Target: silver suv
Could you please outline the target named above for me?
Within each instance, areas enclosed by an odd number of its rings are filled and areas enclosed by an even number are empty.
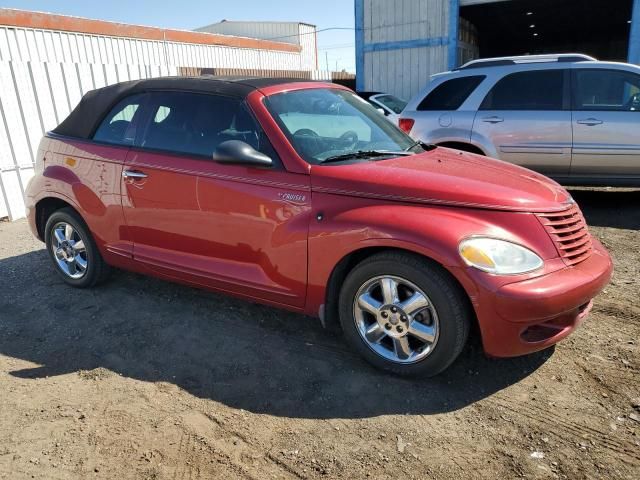
[[[589,56],[577,54],[558,54],[474,60],[450,72],[433,75],[427,87],[410,101],[401,115],[399,125],[416,139],[494,157],[535,170],[566,184],[640,185],[640,67],[629,64],[597,61]]]

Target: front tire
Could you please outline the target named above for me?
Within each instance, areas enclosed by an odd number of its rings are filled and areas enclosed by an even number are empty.
[[[356,266],[347,276],[341,290],[339,302],[340,320],[347,341],[370,363],[379,368],[404,376],[434,376],[446,369],[460,354],[466,343],[472,317],[468,299],[463,291],[446,270],[434,263],[416,255],[400,252],[382,252],[366,259]]]
[[[108,276],[109,268],[103,259],[87,226],[80,216],[73,209],[65,208],[55,212],[48,218],[45,228],[45,241],[47,250],[57,272],[66,283],[77,288],[84,288],[91,287],[104,280]]]

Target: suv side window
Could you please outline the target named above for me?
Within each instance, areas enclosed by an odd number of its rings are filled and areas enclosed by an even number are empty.
[[[419,111],[448,111],[457,110],[477,87],[487,76],[478,75],[451,79],[444,82],[432,90],[421,102],[416,109]]]
[[[121,145],[132,145],[135,139],[136,133],[134,118],[140,115],[140,106],[143,100],[143,94],[136,94],[123,99],[114,106],[109,113],[103,120],[92,137],[96,141]]]
[[[228,140],[239,140],[247,143],[277,161],[276,155],[261,129],[240,98],[189,92],[159,91],[149,93],[149,113],[146,127],[139,141],[141,147],[210,158],[219,144]]]
[[[564,70],[554,69],[552,70],[528,71],[518,72],[507,75],[497,82],[482,102],[479,110],[545,110],[550,111],[563,110]]]
[[[574,74],[574,110],[625,111],[640,111],[640,75],[620,70],[588,69],[575,69]]]

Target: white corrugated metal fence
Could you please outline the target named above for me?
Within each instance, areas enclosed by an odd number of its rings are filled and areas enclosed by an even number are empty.
[[[163,65],[138,65],[16,61],[4,61],[0,62],[0,153],[0,217],[8,216],[12,220],[23,217],[25,213],[23,200],[24,190],[33,173],[39,141],[45,132],[52,129],[64,119],[87,91],[121,81],[176,74],[176,68]]]
[[[61,122],[75,106],[83,94],[92,89],[127,80],[177,74],[186,67],[273,70],[312,70],[301,62],[300,53],[275,50],[265,50],[227,46],[183,43],[15,27],[0,26],[0,219],[7,216],[13,220],[24,216],[24,189],[32,175],[39,141],[43,134]],[[331,79],[331,73],[313,71],[310,76],[315,79]]]

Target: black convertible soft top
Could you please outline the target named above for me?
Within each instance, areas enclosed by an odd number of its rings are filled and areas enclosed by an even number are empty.
[[[300,79],[265,78],[243,77],[217,77],[204,75],[200,77],[166,77],[123,82],[87,92],[76,107],[62,123],[51,131],[59,135],[88,139],[111,108],[123,98],[133,94],[156,90],[176,90],[218,94],[243,98],[253,91],[267,86],[285,83],[305,81]]]

